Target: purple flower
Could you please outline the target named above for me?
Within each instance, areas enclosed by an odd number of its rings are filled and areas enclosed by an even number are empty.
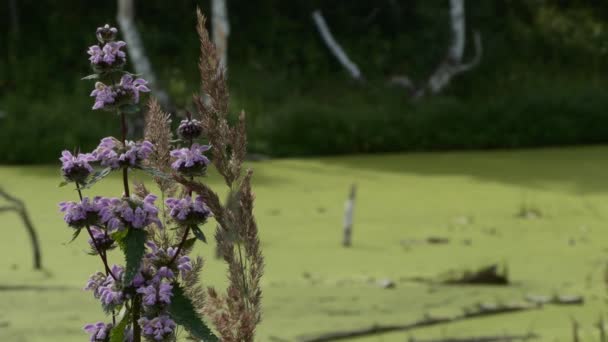
[[[126,61],[126,53],[121,49],[127,45],[124,41],[111,41],[102,46],[98,45],[94,45],[90,46],[86,53],[90,55],[89,60],[97,71],[106,71],[122,67]]]
[[[96,35],[100,43],[105,43],[114,40],[118,31],[115,27],[111,27],[111,26],[107,24],[102,27],[98,27],[96,31]]]
[[[178,270],[179,270],[182,277],[183,279],[191,270],[192,272],[192,266],[190,258],[187,256],[181,256],[178,261]]]
[[[59,203],[60,211],[64,213],[64,220],[69,226],[77,229],[91,225],[96,224],[99,219],[99,212],[101,208],[101,197],[95,197],[92,201],[85,197],[80,203],[74,202],[63,202]]]
[[[106,251],[111,249],[115,247],[114,245],[114,241],[107,233],[107,232],[97,227],[93,226],[90,229],[94,239],[88,238],[88,242],[92,249],[92,254],[99,254],[98,248],[102,251]]]
[[[106,324],[102,322],[99,322],[94,324],[89,324],[84,327],[84,331],[90,334],[90,342],[106,342],[110,335],[110,331],[112,328],[112,324]]]
[[[210,160],[202,154],[212,147],[209,145],[200,145],[195,143],[189,148],[184,148],[172,150],[169,154],[176,160],[170,165],[173,169],[187,175],[203,175]]]
[[[143,287],[138,288],[137,293],[143,294],[143,301],[144,305],[148,306],[152,306],[166,304],[171,304],[172,290],[173,287],[169,282],[159,281]]]
[[[104,283],[99,286],[94,294],[101,301],[103,305],[107,306],[118,305],[122,304],[124,300],[121,284],[116,282],[111,275],[106,277]],[[113,275],[121,280],[124,270],[121,266],[114,265],[111,270]]]
[[[179,225],[197,225],[206,222],[207,218],[211,216],[211,212],[205,204],[201,196],[197,196],[193,202],[190,196],[187,196],[181,199],[177,198],[168,198],[165,202],[170,211],[170,215]]]
[[[75,156],[67,150],[63,150],[60,160],[62,163],[61,171],[64,178],[68,181],[83,183],[86,179],[93,171],[93,169],[89,163],[96,161],[95,157],[91,154],[82,154],[80,153]]]
[[[141,142],[126,141],[126,148],[123,148],[122,143],[112,137],[104,137],[101,141],[97,148],[93,152],[93,156],[100,161],[101,165],[114,169],[118,169],[122,166],[135,167],[139,165],[150,156],[154,148],[153,144],[145,140]]]
[[[116,91],[110,86],[105,85],[101,82],[95,82],[95,89],[91,92],[90,96],[95,97],[95,101],[92,109],[95,110],[99,109],[103,109],[114,104],[118,95]]]
[[[145,317],[141,318],[138,322],[142,329],[143,335],[148,338],[157,341],[162,341],[172,336],[176,327],[175,323],[170,317],[165,315],[162,315],[151,320]]]
[[[163,266],[157,270],[155,277],[154,276],[155,281],[161,281],[163,278],[170,279],[174,278],[174,274],[173,271],[165,266]]]
[[[105,276],[102,272],[97,272],[90,277],[84,289],[92,291],[95,298],[99,299],[105,307],[122,304],[124,300],[121,284],[116,282],[111,275]],[[119,279],[121,279],[124,272],[124,268],[115,264],[111,270],[113,275]]]
[[[158,227],[162,227],[162,224],[158,217],[158,209],[154,206],[154,202],[157,197],[149,193],[143,200],[135,199],[104,198],[99,202],[101,203],[99,213],[101,222],[107,225],[108,231],[122,230],[128,226],[133,228],[140,229],[155,223]]]
[[[198,138],[202,133],[202,127],[200,121],[193,119],[186,119],[181,121],[177,131],[182,138],[186,140],[190,140]]]
[[[139,92],[148,92],[151,90],[147,86],[148,82],[141,78],[134,79],[132,75],[126,74],[121,77],[119,86],[124,90],[132,95],[133,103],[139,103]]]
[[[147,81],[141,78],[134,79],[132,75],[127,74],[123,75],[118,85],[106,85],[100,82],[96,82],[95,87],[90,96],[95,97],[95,102],[93,106],[93,110],[100,109],[113,110],[116,106],[139,103],[140,97],[140,93],[145,92],[149,92],[150,90],[147,86]],[[91,60],[106,57],[95,54],[96,55],[92,55]],[[117,43],[108,43],[104,49],[110,44],[119,44]],[[92,47],[91,53],[97,50]]]

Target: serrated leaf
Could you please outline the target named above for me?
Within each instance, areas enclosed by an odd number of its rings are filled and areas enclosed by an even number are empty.
[[[119,107],[119,111],[120,111],[127,114],[137,113],[140,109],[138,105],[132,104],[124,104],[126,105],[122,105]]]
[[[84,183],[82,189],[87,189],[91,187],[96,183],[102,179],[109,175],[112,170],[110,167],[108,167],[101,170],[96,171],[93,175],[90,176],[88,180]]]
[[[131,315],[129,310],[126,310],[126,311],[122,319],[119,324],[112,328],[109,342],[124,342],[125,338],[125,331],[129,322],[130,322]]]
[[[136,229],[130,228],[125,239],[125,246],[124,250],[126,261],[126,266],[123,282],[127,287],[131,282],[139,270],[145,251],[146,232],[142,229]]]
[[[63,187],[69,184],[69,182],[65,181],[61,181],[63,182],[59,183],[58,187]]]
[[[194,225],[190,227],[196,238],[204,242],[205,243],[207,243],[206,237],[202,231],[198,226]]]
[[[165,173],[159,170],[152,167],[146,166],[138,166],[138,168],[152,176],[164,179],[170,179],[171,177],[171,175]]]
[[[193,304],[189,298],[184,293],[183,289],[178,284],[174,283],[173,286],[173,295],[171,303],[168,308],[168,311],[175,322],[183,327],[191,334],[198,339],[200,339],[205,342],[217,342],[218,338],[213,333],[207,325],[202,321],[201,317],[197,314]]]
[[[80,79],[83,80],[88,80],[97,79],[99,78],[99,74],[90,74],[92,75],[88,75]]]

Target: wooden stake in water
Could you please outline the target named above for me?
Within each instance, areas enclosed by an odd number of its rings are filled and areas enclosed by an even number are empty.
[[[356,191],[357,187],[356,184],[352,184],[349,197],[345,203],[344,223],[343,232],[343,238],[342,245],[345,247],[350,247],[352,243],[352,236],[353,222],[354,208],[356,195]]]

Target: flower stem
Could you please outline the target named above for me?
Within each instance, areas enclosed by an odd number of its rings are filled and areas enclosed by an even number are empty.
[[[126,117],[124,112],[120,112],[121,117],[121,121],[122,139],[123,146],[126,150],[126,142],[127,128]],[[128,167],[124,167],[123,170],[123,178],[124,194],[126,198],[130,197],[129,185],[128,178]]]
[[[112,273],[110,268],[109,268],[105,254],[101,249],[97,243],[97,241],[94,237],[91,230],[89,225],[86,225],[86,229],[96,250],[98,253],[104,265],[106,271],[106,275],[110,274],[114,280],[118,280],[114,274]],[[76,183],[77,190],[81,203],[83,199],[82,192],[80,186],[78,182],[76,182]]]
[[[185,231],[177,250],[175,254],[170,261],[169,264],[170,265],[176,260],[180,253],[188,237],[190,230],[190,226],[188,226]],[[192,189],[188,189],[188,195],[191,199],[193,193]],[[192,138],[191,139],[190,137],[189,142],[191,148],[194,142]],[[193,181],[195,177],[191,176],[190,175],[190,180]]]
[[[141,328],[138,322],[138,321],[140,317],[140,309],[141,305],[140,300],[141,299],[139,295],[135,295],[133,299],[132,308],[132,312],[133,334],[133,342],[141,342]]]

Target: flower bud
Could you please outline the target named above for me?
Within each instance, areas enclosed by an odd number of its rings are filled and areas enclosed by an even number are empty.
[[[186,119],[182,120],[177,130],[180,137],[185,140],[190,140],[198,138],[202,133],[202,127],[200,121],[193,119]]]
[[[115,27],[111,27],[108,23],[102,27],[98,27],[96,31],[96,36],[100,43],[104,43],[114,41],[116,37],[116,35],[118,31]]]

